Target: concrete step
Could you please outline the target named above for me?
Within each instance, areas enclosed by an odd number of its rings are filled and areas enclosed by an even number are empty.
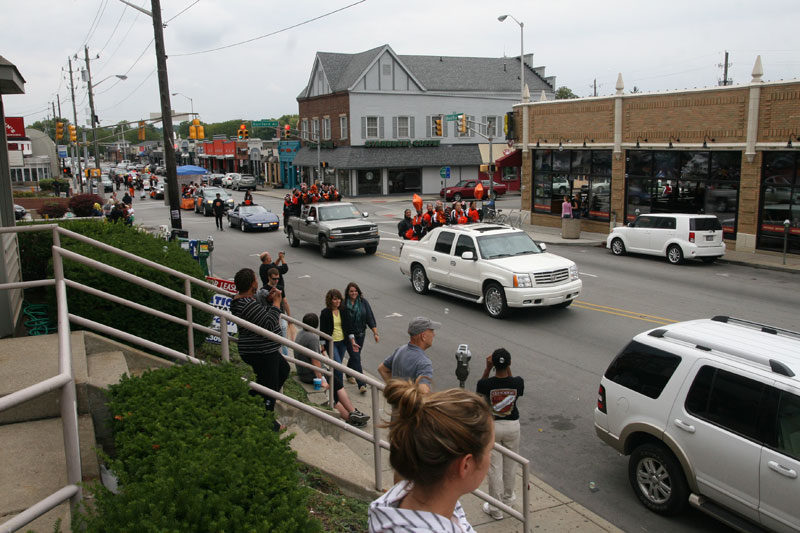
[[[109,386],[118,383],[123,375],[128,373],[128,368],[124,354],[120,351],[96,352],[87,356],[88,380],[86,389],[88,408],[94,423],[96,441],[104,450],[109,451],[113,449],[113,437],[111,427],[109,423],[112,415],[107,406],[107,393]]]
[[[3,348],[0,354],[0,398],[58,374],[58,337],[55,333],[48,335],[3,339]],[[0,425],[60,416],[60,391],[56,390],[0,413]],[[77,394],[79,414],[89,412],[85,385],[88,378],[83,332],[73,332],[70,336],[70,344],[72,352],[73,371],[78,388]]]
[[[2,485],[0,492],[0,523],[6,521],[67,484],[62,425],[59,417],[0,426],[0,447],[6,460],[0,461],[0,478]],[[79,433],[81,453],[82,479],[88,481],[99,478],[99,466],[95,448],[93,424],[90,416],[83,415],[79,417]],[[61,531],[69,531],[70,513],[68,503],[64,503],[28,525],[23,529],[42,532],[53,531],[57,519],[62,518]]]

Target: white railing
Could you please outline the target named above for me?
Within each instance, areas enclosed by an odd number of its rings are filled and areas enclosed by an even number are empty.
[[[37,396],[61,387],[61,413],[69,484],[8,521],[0,525],[0,532],[15,531],[68,499],[73,509],[83,496],[80,488],[81,472],[75,383],[71,364],[70,323],[135,344],[170,358],[194,364],[204,364],[195,354],[193,335],[195,331],[221,336],[221,358],[226,362],[230,361],[229,342],[227,327],[228,321],[291,348],[295,354],[302,354],[327,365],[330,369],[321,368],[289,356],[283,356],[289,361],[328,375],[330,406],[335,405],[332,373],[337,370],[370,386],[373,424],[371,433],[351,426],[339,418],[251,381],[247,382],[251,389],[315,416],[371,443],[373,447],[375,490],[383,491],[381,451],[389,449],[389,443],[381,438],[377,415],[380,411],[379,396],[385,385],[382,381],[355,371],[334,360],[204,302],[192,298],[191,291],[193,284],[230,297],[230,292],[199,279],[52,224],[0,228],[0,233],[39,231],[52,231],[54,279],[0,284],[0,290],[55,285],[58,313],[59,375],[0,398],[0,412]],[[68,313],[66,287],[75,289],[187,327],[188,355],[157,343],[86,318]],[[65,278],[63,267],[64,258],[80,263],[165,296],[186,305],[186,317],[182,318],[165,313]],[[183,292],[179,292],[63,248],[60,241],[61,236],[69,237],[176,277],[183,280]],[[523,511],[518,511],[478,489],[472,493],[523,522],[525,532],[531,531],[529,500],[529,461],[518,454],[495,443],[494,449],[522,465]],[[220,332],[192,321],[194,309],[219,316]],[[331,337],[287,315],[280,315],[283,319],[318,335],[328,342],[328,353],[333,354]]]

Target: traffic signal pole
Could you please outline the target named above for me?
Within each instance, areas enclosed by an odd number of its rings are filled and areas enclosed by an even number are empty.
[[[70,78],[70,86],[72,102],[74,122],[73,124],[77,129],[77,115],[75,97],[73,75],[71,60],[71,58],[68,58]],[[77,161],[77,171],[76,175],[78,179],[79,188],[82,194],[84,191],[83,186],[83,182],[81,178],[81,172],[80,155],[79,150],[72,139],[71,141],[76,153],[77,158],[73,158]]]

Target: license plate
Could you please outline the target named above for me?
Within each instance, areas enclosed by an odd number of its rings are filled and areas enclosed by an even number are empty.
[[[714,236],[712,235],[706,235],[705,238],[706,241],[712,241],[714,240]]]

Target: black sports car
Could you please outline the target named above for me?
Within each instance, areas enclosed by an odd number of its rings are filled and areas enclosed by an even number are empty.
[[[277,230],[279,227],[279,216],[259,205],[238,205],[233,210],[228,212],[228,220],[231,227],[238,227],[243,231],[264,229],[271,230]]]

